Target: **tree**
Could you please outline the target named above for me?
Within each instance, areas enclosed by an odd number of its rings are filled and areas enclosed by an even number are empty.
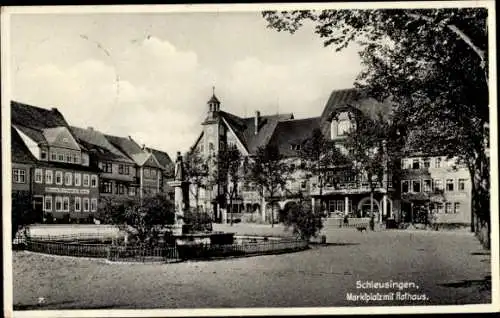
[[[276,146],[268,144],[268,145],[258,148],[256,153],[248,164],[248,173],[247,177],[248,181],[254,183],[259,189],[264,199],[266,194],[273,208],[277,200],[276,196],[277,196],[280,190],[285,188],[287,182],[290,178],[292,172],[291,167],[284,162],[283,157]],[[271,221],[273,227],[274,225],[274,213],[271,213]]]
[[[159,194],[152,196],[146,196],[141,199],[137,198],[116,198],[112,197],[101,199],[99,210],[99,217],[104,223],[117,225],[123,231],[132,237],[135,237],[139,246],[153,247],[156,243],[157,245],[160,232],[168,225],[174,224],[175,218],[175,208],[173,202],[168,199],[164,196]]]
[[[30,196],[28,192],[24,191],[13,191],[12,194],[12,213],[11,215],[12,237],[13,240],[16,236],[17,232],[23,227],[30,224],[34,223],[39,217],[34,210],[32,204]]]
[[[242,174],[242,169],[243,159],[236,145],[231,145],[219,151],[217,161],[218,172],[217,173],[218,182],[224,189],[225,196],[229,202],[230,217],[231,225],[233,224],[233,201],[238,194],[238,187]]]
[[[370,189],[370,218],[374,218],[373,202],[375,189],[379,187],[383,187],[384,175],[387,171],[386,158],[386,139],[385,132],[383,128],[383,119],[379,117],[377,121],[370,118],[358,118],[356,128],[350,131],[346,140],[346,147],[351,158],[358,178],[362,183],[366,181]]]
[[[291,227],[293,228],[293,233],[299,236],[304,240],[308,240],[312,237],[315,237],[323,227],[322,218],[320,212],[314,212],[311,203],[305,200],[300,200],[291,204],[284,218],[284,223],[287,229]]]
[[[336,148],[334,143],[330,140],[326,139],[319,128],[313,130],[311,135],[305,140],[304,140],[300,149],[299,156],[305,163],[305,168],[308,172],[307,176],[308,180],[316,176],[318,179],[319,197],[321,198],[323,193],[323,189],[327,180],[327,174],[331,169],[340,165],[344,166],[348,163],[347,158]],[[312,208],[315,209],[314,205]]]
[[[204,158],[200,153],[196,147],[186,154],[184,164],[185,171],[187,180],[189,183],[189,189],[195,200],[196,207],[198,210],[199,204],[200,189],[208,189],[209,167],[208,158]]]
[[[417,130],[422,138],[414,139],[414,148],[428,149],[432,146],[450,157],[456,157],[468,167],[472,182],[472,232],[477,228],[476,223],[489,227],[489,177],[489,158],[486,152],[489,131],[488,57],[486,53],[488,47],[487,8],[445,8],[441,9],[407,9],[339,10],[277,12],[264,12],[263,15],[270,27],[280,31],[294,32],[303,25],[304,21],[315,23],[315,31],[324,41],[324,46],[332,46],[338,51],[356,41],[361,47],[360,54],[364,67],[355,84],[380,101],[390,96],[394,104],[394,110],[403,121],[408,132]]]

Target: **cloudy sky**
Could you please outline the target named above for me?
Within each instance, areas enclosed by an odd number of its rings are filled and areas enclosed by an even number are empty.
[[[320,115],[331,90],[352,87],[354,79],[361,69],[356,47],[351,47],[339,53],[330,48],[324,48],[320,39],[307,27],[293,35],[268,29],[259,12],[189,13],[23,14],[11,15],[11,67],[12,99],[43,107],[57,107],[71,125],[94,128],[107,133],[125,136],[130,135],[139,143],[167,151],[172,156],[177,150],[186,151],[201,131],[200,124],[208,110],[206,104],[212,93],[212,85],[220,100],[222,109],[240,116],[252,116],[257,109],[263,114],[291,112],[298,118]]]

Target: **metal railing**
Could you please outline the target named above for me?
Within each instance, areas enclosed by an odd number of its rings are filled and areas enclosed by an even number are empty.
[[[66,256],[96,258],[106,259],[115,262],[174,262],[197,259],[206,259],[245,256],[249,256],[284,253],[308,249],[308,241],[292,238],[256,237],[244,237],[236,238],[236,243],[224,245],[216,245],[197,243],[189,243],[181,245],[169,246],[150,248],[145,248],[107,244],[88,244],[81,240],[73,241],[65,240],[61,240],[59,235],[54,241],[54,237],[37,237],[39,238],[26,237],[25,242],[25,249],[29,251],[47,254]]]

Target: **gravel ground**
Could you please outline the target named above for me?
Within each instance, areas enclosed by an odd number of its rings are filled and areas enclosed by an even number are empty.
[[[62,309],[201,308],[344,306],[470,304],[491,302],[490,263],[489,251],[484,251],[470,233],[402,231],[360,232],[353,230],[333,230],[328,233],[328,244],[324,246],[315,245],[309,250],[295,253],[212,261],[205,261],[168,264],[111,264],[103,261],[50,256],[25,252],[14,252],[13,258],[14,284],[14,309]],[[391,280],[397,282],[414,282],[418,287],[400,291],[426,296],[427,300],[350,301],[345,298],[348,293],[358,294],[364,292],[386,294],[399,291],[395,289],[356,289],[356,281],[373,281],[382,282]],[[228,231],[240,234],[284,234],[282,227],[234,225]],[[38,297],[45,297],[47,303],[42,307],[36,307]],[[228,224],[213,230],[227,229]]]

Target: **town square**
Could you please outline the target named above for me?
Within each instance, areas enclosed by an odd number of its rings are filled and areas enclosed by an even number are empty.
[[[94,7],[28,8],[12,7],[2,11],[3,58],[8,65],[2,111],[2,147],[6,161],[4,225],[9,253],[5,255],[7,301],[17,315],[71,313],[75,310],[132,310],[313,308],[320,310],[378,307],[446,311],[449,306],[468,306],[483,313],[494,307],[498,285],[498,207],[489,198],[497,196],[496,122],[489,119],[496,111],[495,73],[490,56],[495,23],[490,2],[443,2],[442,6],[397,4],[390,8],[367,4],[365,9],[334,5],[313,7],[237,5]]]

